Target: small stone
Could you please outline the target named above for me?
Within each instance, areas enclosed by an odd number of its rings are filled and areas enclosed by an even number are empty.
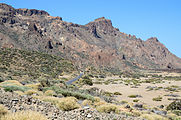
[[[89,109],[91,107],[87,106],[82,107],[85,109]]]
[[[143,108],[143,105],[141,104],[135,104],[134,107],[139,108]]]
[[[93,116],[91,114],[87,114],[87,118],[91,118]]]

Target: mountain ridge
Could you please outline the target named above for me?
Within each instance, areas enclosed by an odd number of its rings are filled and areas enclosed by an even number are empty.
[[[113,27],[112,22],[104,17],[99,18],[84,25],[81,25],[63,21],[61,17],[54,17],[50,16],[47,12],[42,10],[28,9],[16,9],[8,5],[4,4],[0,4],[0,30],[1,28],[0,37],[0,47],[11,48],[16,48],[34,51],[38,51],[56,55],[63,57],[72,61],[76,65],[81,68],[84,68],[89,66],[93,66],[97,68],[106,69],[128,70],[145,69],[176,69],[181,68],[181,59],[177,57],[173,54],[155,37],[150,38],[145,41],[138,38],[134,35],[127,34],[122,32],[120,32],[118,28]]]

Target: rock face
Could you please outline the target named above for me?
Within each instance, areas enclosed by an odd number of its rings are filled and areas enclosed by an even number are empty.
[[[169,51],[157,38],[153,37],[145,41],[142,40],[133,35],[126,34],[121,32],[116,28],[113,27],[111,21],[103,17],[89,23],[85,25],[80,25],[63,21],[61,17],[54,17],[50,16],[47,12],[41,10],[29,9],[16,9],[8,5],[4,4],[0,4],[0,47],[7,47],[37,51],[45,52],[51,54],[58,55],[68,59],[72,61],[79,67],[92,66],[99,68],[107,69],[112,70],[123,70],[146,69],[174,69],[181,68],[181,59],[177,57],[171,53]]]

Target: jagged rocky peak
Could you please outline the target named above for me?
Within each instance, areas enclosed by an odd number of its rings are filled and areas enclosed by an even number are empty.
[[[99,38],[97,34],[98,34],[97,31],[98,30],[100,30],[98,31],[102,33],[105,34],[114,35],[112,36],[116,35],[116,31],[119,31],[119,29],[113,27],[112,24],[111,20],[104,18],[106,17],[100,17],[102,18],[98,18],[91,22],[90,22],[87,24],[86,25],[89,29],[94,35],[95,36]]]
[[[43,10],[29,9],[16,9],[16,11],[17,13],[22,15],[25,16],[39,15],[42,15],[49,16],[49,12],[48,14],[47,12]]]
[[[104,18],[106,17],[100,17],[102,18],[98,18],[94,20],[94,22],[103,23],[107,25],[112,26],[112,24],[111,20]]]
[[[152,42],[159,42],[158,38],[156,37],[152,37],[148,39],[147,40],[147,41]]]
[[[93,25],[102,26],[100,25],[105,26],[111,26],[112,28],[112,24],[111,20],[104,18],[106,17],[101,17],[99,18],[98,18],[93,21],[88,23],[87,25]]]
[[[9,16],[14,16],[16,13],[16,8],[15,10],[12,6],[2,3],[0,3],[0,15]]]
[[[15,10],[12,6],[2,3],[0,3],[0,9],[6,11],[15,11]]]
[[[14,14],[12,15],[19,14],[20,14],[24,16],[39,15],[44,15],[49,16],[49,13],[45,12],[47,11],[32,9],[16,9],[9,5],[2,3],[0,3],[0,12],[3,13],[7,13],[3,15],[10,15]]]

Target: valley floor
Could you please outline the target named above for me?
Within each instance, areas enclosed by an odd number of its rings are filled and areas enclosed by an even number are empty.
[[[150,107],[154,107],[162,105],[166,106],[175,100],[181,99],[181,80],[174,80],[174,78],[172,79],[167,80],[165,79],[159,79],[153,80],[154,78],[146,79],[147,78],[141,78],[140,81],[146,81],[144,80],[150,81],[149,83],[141,82],[134,84],[132,82],[136,81],[132,79],[126,78],[121,79],[117,76],[113,76],[111,77],[107,77],[102,80],[102,82],[98,82],[98,83],[93,85],[91,88],[95,87],[106,91],[110,93],[113,93],[118,92],[122,94],[114,96],[116,100],[121,101],[126,101],[130,103],[135,103],[135,101],[138,103],[144,104]],[[175,73],[160,73],[157,75],[162,75],[166,76],[167,75],[176,77],[180,75],[181,74]],[[156,99],[160,98],[160,100],[154,100],[154,98]],[[86,88],[89,86],[83,86]],[[97,80],[94,80],[95,82],[95,84]],[[139,81],[140,80],[135,80],[137,81]]]

